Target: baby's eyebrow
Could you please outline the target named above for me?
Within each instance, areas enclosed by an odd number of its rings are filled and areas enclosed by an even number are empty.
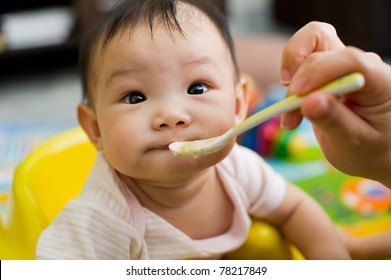
[[[181,62],[182,66],[194,65],[211,64],[215,64],[211,58],[207,56],[199,58],[198,58],[185,61],[182,64]]]
[[[114,69],[110,74],[107,80],[106,84],[109,84],[114,78],[126,75],[128,75],[135,72],[144,71],[145,69],[145,67],[140,65],[134,65],[130,66],[123,68]]]
[[[130,75],[130,74],[138,72],[143,71],[147,68],[141,65],[132,65],[126,67],[114,69],[108,76],[108,77],[105,82],[105,85],[106,87],[110,85],[113,80],[122,76]]]
[[[144,71],[145,71],[146,67],[142,65],[136,64],[125,67],[115,69],[110,73],[106,82],[106,85],[110,85],[111,81],[118,77],[129,75],[133,73]],[[179,64],[183,67],[188,67],[198,65],[216,65],[216,62],[213,60],[208,56],[202,56],[204,57],[199,57],[192,59],[185,60]]]

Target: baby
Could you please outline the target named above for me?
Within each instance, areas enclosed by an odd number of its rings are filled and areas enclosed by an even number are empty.
[[[341,238],[338,231],[321,207],[310,197],[277,174],[255,153],[232,142],[217,153],[195,159],[173,155],[167,147],[171,142],[204,139],[219,135],[244,119],[247,113],[247,83],[240,78],[232,41],[225,18],[208,0],[125,0],[113,9],[86,38],[80,50],[80,62],[85,102],[78,107],[78,117],[80,124],[98,151],[97,159],[80,195],[68,204],[41,236],[37,246],[37,259],[217,259],[240,246],[246,239],[251,223],[251,216],[264,219],[280,227],[287,238],[292,241],[307,259],[349,259],[350,237]]]

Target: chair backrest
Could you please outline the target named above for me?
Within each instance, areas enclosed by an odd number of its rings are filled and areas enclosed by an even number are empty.
[[[40,146],[34,151],[20,164],[16,170],[9,201],[1,217],[0,230],[0,259],[34,259],[36,243],[40,234],[62,209],[67,202],[79,194],[96,156],[96,151],[81,129],[77,128],[54,137]]]

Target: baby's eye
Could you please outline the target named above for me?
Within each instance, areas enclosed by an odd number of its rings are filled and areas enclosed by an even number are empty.
[[[145,101],[146,99],[145,95],[140,92],[132,92],[134,93],[129,93],[129,94],[125,96],[124,101],[125,103],[130,104],[135,104],[140,103]]]
[[[188,94],[193,95],[197,95],[206,93],[208,91],[208,87],[204,84],[200,83],[196,84],[194,84],[189,87],[187,91]]]

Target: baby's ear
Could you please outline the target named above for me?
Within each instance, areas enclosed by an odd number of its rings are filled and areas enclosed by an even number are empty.
[[[249,103],[248,102],[249,89],[247,80],[245,78],[241,77],[240,81],[237,84],[235,88],[236,107],[235,122],[237,124],[243,121],[247,116]]]
[[[95,112],[90,106],[83,104],[79,104],[78,109],[77,107],[78,119],[79,123],[87,135],[90,140],[97,150],[103,150],[100,131]]]

